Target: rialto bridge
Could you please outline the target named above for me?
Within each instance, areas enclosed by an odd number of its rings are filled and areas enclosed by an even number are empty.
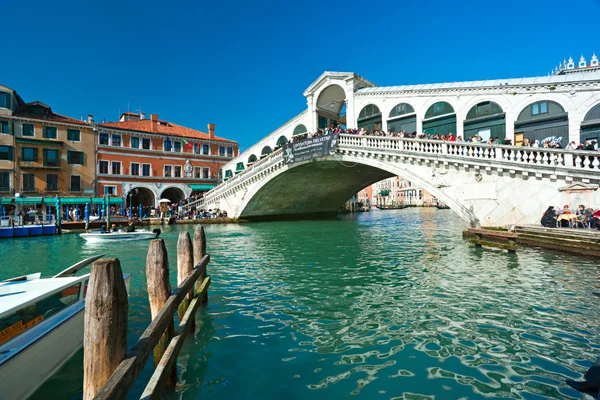
[[[559,74],[545,77],[424,85],[380,87],[353,73],[325,72],[303,93],[307,100],[307,109],[251,147],[223,168],[226,181],[206,194],[205,199],[196,205],[202,208],[219,208],[227,210],[231,216],[249,219],[288,218],[335,213],[354,193],[379,180],[398,175],[429,191],[472,225],[493,226],[521,223],[538,223],[543,212],[549,205],[560,206],[566,203],[599,207],[600,153],[579,151],[385,137],[340,135],[334,154],[312,161],[289,165],[284,163],[279,147],[296,134],[339,125],[355,128],[445,134],[450,133],[467,138],[475,135],[505,138],[516,144],[527,138],[534,142],[549,138],[565,146],[572,141],[597,141],[600,136],[600,68],[595,56],[590,64],[565,65]]]

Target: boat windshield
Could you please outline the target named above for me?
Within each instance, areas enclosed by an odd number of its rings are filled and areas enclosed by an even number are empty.
[[[12,339],[46,319],[57,313],[78,301],[82,282],[80,282],[72,286],[66,288],[59,292],[52,294],[22,308],[0,319],[0,345]]]

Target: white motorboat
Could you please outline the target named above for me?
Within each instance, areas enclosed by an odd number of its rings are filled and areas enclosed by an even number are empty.
[[[104,233],[98,232],[81,233],[80,236],[84,239],[89,242],[107,242],[112,241],[135,240],[143,240],[154,239],[158,237],[161,233],[160,229],[155,229],[151,231],[147,230],[137,230],[133,232],[120,231],[114,232],[108,232]]]
[[[19,277],[0,282],[0,400],[26,399],[82,347],[84,334],[84,318],[85,296],[90,275],[74,276],[78,271],[104,255],[89,258],[78,263],[51,278],[41,278],[39,273]],[[127,288],[129,287],[130,275],[124,275]]]

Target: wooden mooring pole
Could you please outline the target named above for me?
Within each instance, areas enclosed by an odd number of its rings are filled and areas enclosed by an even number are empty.
[[[167,251],[163,239],[156,239],[151,241],[147,256],[146,269],[148,294],[152,317],[154,319],[164,306],[166,301],[171,294],[171,288],[169,278],[169,268]],[[172,318],[165,332],[154,349],[154,363],[156,369],[171,340],[174,336],[174,323]],[[177,379],[176,372],[176,368],[173,368],[166,382],[167,386],[175,386]]]
[[[193,247],[194,261],[194,267],[200,264],[203,257],[207,254],[206,249],[206,239],[204,227],[200,225],[197,225],[194,232],[194,243]],[[206,266],[204,266],[201,271],[200,276],[196,283],[195,288],[196,292],[198,292],[207,275]],[[207,292],[202,295],[200,300],[202,304],[207,304],[208,300]]]
[[[127,338],[128,304],[127,292],[119,259],[103,259],[93,263],[90,276],[86,301],[84,329],[84,375],[83,400],[89,400],[93,399],[125,357],[127,350]]]
[[[180,232],[177,244],[177,283],[179,287],[184,280],[188,277],[194,267],[192,242],[188,232]],[[183,319],[193,297],[193,289],[184,299],[178,309],[179,319]],[[195,318],[190,321],[190,331],[195,332]]]

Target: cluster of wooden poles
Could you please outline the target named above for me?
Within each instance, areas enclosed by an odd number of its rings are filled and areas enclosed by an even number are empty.
[[[86,299],[84,342],[84,377],[83,400],[124,399],[153,352],[155,370],[142,395],[142,399],[159,399],[161,390],[166,386],[174,387],[177,381],[176,360],[188,332],[195,330],[195,316],[199,306],[207,303],[207,295],[210,279],[206,272],[210,257],[206,252],[206,241],[204,228],[198,225],[194,233],[193,244],[188,232],[180,233],[177,245],[177,277],[178,287],[172,291],[169,279],[169,265],[166,247],[162,239],[153,240],[150,244],[146,262],[147,288],[152,317],[151,323],[131,350],[127,352],[128,297],[119,258],[103,259],[95,262],[92,267]],[[177,311],[180,320],[177,330],[174,324],[174,315]]]

